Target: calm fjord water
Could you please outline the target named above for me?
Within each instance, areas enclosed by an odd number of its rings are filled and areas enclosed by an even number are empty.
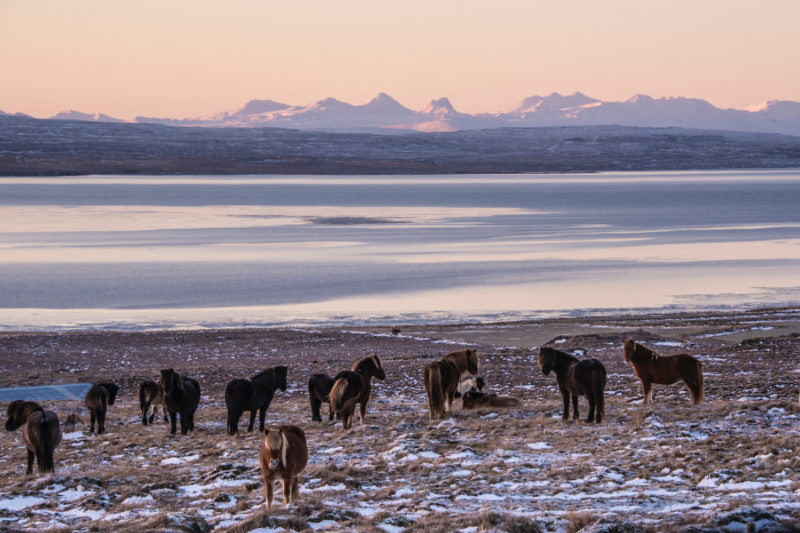
[[[0,178],[0,329],[131,328],[274,325],[510,319],[614,309],[687,309],[792,304],[800,303],[800,170],[736,172],[610,173],[585,175],[116,177],[42,178]]]

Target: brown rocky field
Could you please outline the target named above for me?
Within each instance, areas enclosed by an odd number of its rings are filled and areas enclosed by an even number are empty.
[[[88,412],[79,401],[42,402],[61,417],[64,439],[56,450],[56,473],[25,477],[25,449],[18,432],[0,434],[0,530],[7,531],[367,531],[793,531],[800,523],[800,406],[800,307],[719,313],[612,316],[508,323],[445,325],[377,327],[68,333],[8,332],[0,334],[0,387],[112,380],[122,386],[117,402],[110,408],[105,435],[88,434]],[[267,514],[257,457],[263,434],[247,432],[244,418],[237,437],[226,435],[224,389],[230,379],[249,376],[275,365],[288,365],[289,388],[276,394],[267,414],[268,425],[290,423],[302,426],[308,437],[309,463],[302,476],[298,502],[284,507],[281,494]],[[429,420],[422,374],[424,365],[451,351],[468,347],[477,349],[488,391],[521,399],[523,409],[463,411],[459,404],[445,420]],[[370,354],[380,355],[387,376],[384,382],[374,382],[365,425],[356,420],[348,432],[335,422],[311,422],[306,383],[312,372],[334,374]],[[601,424],[561,420],[561,402],[554,375],[544,376],[537,366],[538,347],[546,344],[603,362],[607,369],[606,420]],[[138,384],[169,367],[199,380],[203,390],[194,433],[170,437],[167,423],[141,426],[137,392]],[[654,405],[643,407],[641,386],[622,356],[621,342],[629,336],[663,354],[688,352],[703,362],[706,402],[692,407],[686,385],[656,386]],[[73,427],[63,424],[72,412],[83,420]],[[580,399],[581,416],[587,413],[587,401]]]

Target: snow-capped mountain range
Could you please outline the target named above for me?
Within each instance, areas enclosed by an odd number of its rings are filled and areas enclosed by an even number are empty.
[[[270,100],[252,100],[239,109],[188,119],[136,117],[135,122],[179,126],[234,127],[278,127],[304,130],[405,132],[412,131],[436,132],[507,127],[614,125],[651,127],[675,127],[775,133],[800,135],[800,102],[771,100],[742,110],[717,108],[705,100],[679,97],[657,99],[644,95],[636,95],[622,102],[604,102],[577,92],[568,96],[555,93],[546,96],[531,96],[505,112],[470,114],[457,111],[447,98],[434,99],[424,109],[416,111],[407,108],[385,93],[381,93],[366,104],[354,105],[330,97],[307,106],[295,106]],[[91,114],[70,111],[56,114],[52,119],[106,122],[125,122],[103,114]]]

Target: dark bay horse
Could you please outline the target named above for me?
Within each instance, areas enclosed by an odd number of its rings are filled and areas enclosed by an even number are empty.
[[[229,382],[226,388],[225,397],[227,412],[228,435],[235,435],[238,431],[238,423],[244,411],[250,411],[250,417],[248,432],[253,430],[256,412],[258,412],[260,419],[259,431],[264,431],[265,415],[276,390],[286,391],[287,366],[269,368],[254,376],[251,380],[243,379],[235,379]]]
[[[464,409],[493,408],[518,408],[522,406],[522,402],[517,398],[502,396],[471,390],[464,393],[462,397],[462,404]]]
[[[694,357],[686,353],[668,356],[663,356],[629,338],[624,341],[623,346],[625,361],[632,365],[636,376],[642,382],[644,398],[642,403],[647,404],[652,400],[652,384],[672,385],[679,380],[683,380],[691,391],[693,405],[699,404],[704,398],[704,382],[702,364]]]
[[[285,505],[291,503],[298,496],[298,476],[306,466],[308,459],[306,438],[302,429],[293,425],[281,425],[276,429],[267,431],[261,447],[259,458],[264,482],[265,497],[267,510],[270,510],[273,497],[273,483],[277,478],[282,481]]]
[[[5,427],[7,431],[13,431],[25,424],[31,413],[38,411],[43,411],[43,407],[39,403],[31,401],[15,400],[8,405],[7,412],[7,421]]]
[[[44,411],[39,403],[16,400],[10,404],[7,411],[8,417],[5,429],[12,431],[24,425],[23,432],[23,438],[27,451],[27,467],[26,474],[30,475],[33,471],[33,463],[35,457],[39,473],[48,473],[54,471],[54,449],[60,443],[62,435],[57,415],[51,411]]]
[[[330,405],[335,413],[341,415],[344,429],[348,429],[351,425],[356,404],[360,404],[360,419],[363,424],[365,420],[366,405],[369,399],[371,388],[371,378],[375,377],[380,380],[385,379],[385,375],[380,359],[376,354],[365,358],[355,363],[351,370],[341,372],[335,377],[334,384],[330,393]]]
[[[85,396],[84,403],[90,413],[90,433],[94,433],[95,423],[97,421],[97,434],[100,435],[105,431],[105,422],[108,406],[113,405],[120,387],[113,383],[99,383],[92,386]]]
[[[538,359],[539,366],[544,374],[548,375],[551,371],[555,371],[558,385],[563,398],[563,419],[567,420],[569,416],[569,405],[571,396],[573,411],[573,417],[576,421],[579,417],[578,408],[578,396],[586,396],[589,403],[589,414],[585,422],[601,422],[604,414],[604,394],[607,378],[606,370],[604,366],[599,360],[592,358],[581,360],[562,351],[549,347],[541,347]]]
[[[194,428],[194,414],[199,404],[200,394],[200,386],[196,379],[180,375],[171,368],[161,370],[161,382],[165,391],[164,402],[169,414],[171,425],[170,434],[175,434],[176,430],[177,415],[180,415],[181,434],[185,435]]]
[[[431,419],[443,418],[445,413],[450,411],[461,377],[467,373],[474,375],[478,372],[479,361],[475,350],[466,349],[461,351],[454,352],[447,354],[439,361],[428,364],[424,370],[424,379],[429,401]]]
[[[163,418],[165,422],[169,420],[166,407],[164,405],[164,389],[162,385],[154,381],[146,380],[140,384],[139,393],[140,408],[142,413],[142,424],[147,425],[152,423],[157,413],[159,405],[161,406]],[[148,413],[152,405],[152,412],[148,418]]]
[[[312,374],[308,381],[309,401],[312,412],[312,421],[321,421],[320,410],[322,403],[329,403],[329,420],[333,420],[334,416],[334,412],[329,402],[329,395],[335,381],[333,378],[323,373]]]

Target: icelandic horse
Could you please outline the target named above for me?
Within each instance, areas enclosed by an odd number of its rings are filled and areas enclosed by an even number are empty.
[[[704,400],[704,382],[702,366],[701,362],[691,355],[683,353],[669,356],[663,356],[652,350],[636,342],[630,337],[623,342],[624,360],[632,365],[636,376],[643,385],[643,405],[652,402],[652,384],[671,385],[682,379],[692,394],[692,404],[696,405]]]
[[[462,376],[468,373],[474,375],[478,373],[479,361],[475,350],[467,349],[460,351],[448,353],[441,360],[426,365],[424,369],[424,380],[429,402],[430,419],[443,418],[445,413],[450,411]]]

